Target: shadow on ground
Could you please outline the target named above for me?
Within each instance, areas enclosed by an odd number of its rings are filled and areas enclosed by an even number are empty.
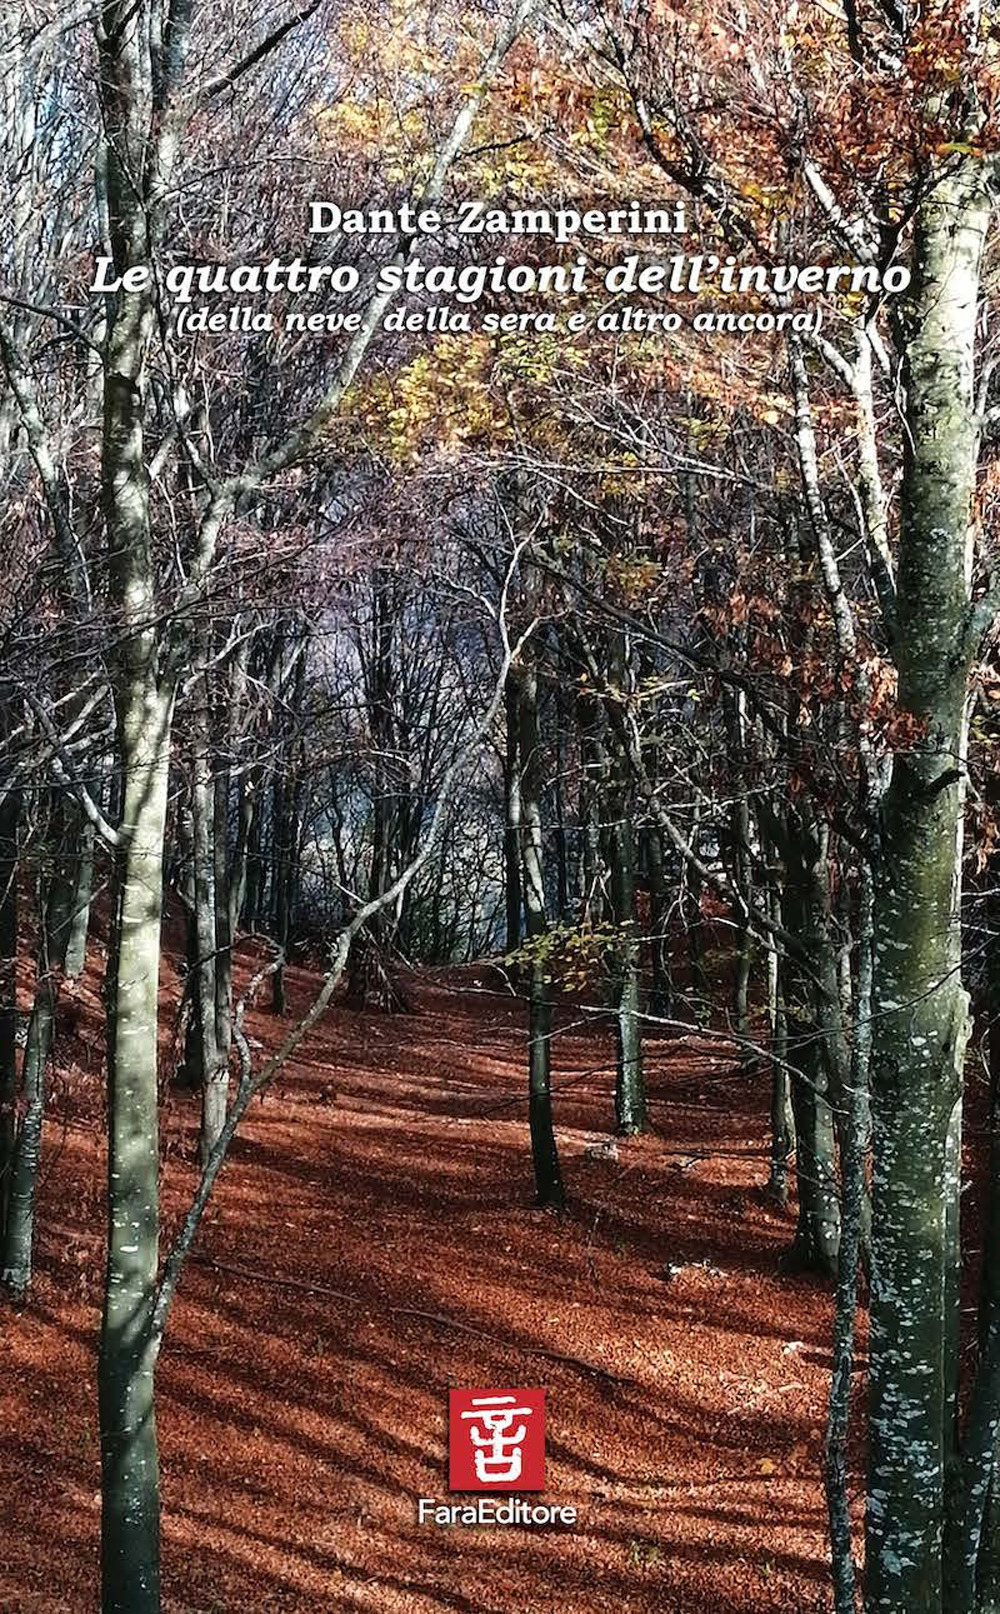
[[[457,973],[421,986],[419,1015],[391,1020],[335,1008],[316,1029],[303,1060],[245,1122],[183,1282],[159,1373],[167,1614],[374,1610],[381,1614],[608,1614],[652,1609],[688,1614],[801,1614],[828,1608],[819,1453],[830,1298],[808,1281],[779,1273],[791,1216],[763,1203],[768,1099],[763,1080],[728,1067],[717,1045],[653,1044],[648,1066],[658,1132],[597,1160],[584,1151],[612,1125],[610,1049],[600,1028],[575,1025],[556,1038],[558,1130],[573,1204],[561,1220],[532,1209],[522,1100],[524,1029],[516,1003],[470,989]],[[94,1372],[101,1196],[99,1073],[84,1059],[60,1080],[65,1110],[51,1120],[43,1186],[40,1275],[33,1307],[1,1318],[0,1485],[4,1522],[0,1612],[78,1614],[97,1606],[98,1473]],[[416,1499],[446,1495],[446,1392],[449,1385],[543,1385],[549,1390],[547,1499],[579,1508],[576,1529],[444,1529],[416,1524]],[[166,1227],[175,1225],[192,1183],[193,1101],[173,1098],[164,1117]],[[294,1013],[316,985],[305,971],[290,972]],[[250,1031],[265,1046],[276,1038],[276,1022],[256,1013]]]

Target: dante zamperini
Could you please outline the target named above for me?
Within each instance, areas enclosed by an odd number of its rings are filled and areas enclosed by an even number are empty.
[[[421,208],[406,201],[395,208],[353,208],[326,201],[312,201],[309,212],[309,232],[314,235],[347,234],[416,236],[452,233],[459,235],[546,235],[563,244],[575,236],[636,235],[683,235],[688,228],[684,201],[672,201],[666,206],[646,206],[634,201],[617,208],[519,207],[510,209],[491,205],[479,198],[458,203],[453,214],[445,214],[435,208]]]

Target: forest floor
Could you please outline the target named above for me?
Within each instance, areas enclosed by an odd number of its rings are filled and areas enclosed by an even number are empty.
[[[524,1015],[486,970],[423,978],[413,1017],[330,1010],[283,1078],[245,1120],[181,1284],[159,1372],[165,1607],[169,1614],[255,1614],[369,1610],[384,1614],[606,1614],[642,1609],[692,1614],[799,1614],[829,1608],[819,1456],[829,1358],[830,1295],[812,1280],[780,1272],[793,1215],[766,1203],[767,1076],[741,1074],[717,1039],[650,1043],[647,1066],[655,1134],[594,1155],[611,1130],[610,1039],[566,1006],[555,1045],[557,1129],[572,1206],[562,1219],[533,1209],[524,1112]],[[99,1514],[95,1366],[101,1262],[100,958],[71,995],[50,1112],[40,1203],[38,1278],[30,1307],[0,1313],[0,1607],[4,1614],[87,1614],[96,1608]],[[416,1522],[418,1497],[445,1499],[447,1386],[540,1386],[548,1387],[547,1502],[579,1508],[576,1528],[444,1528]],[[171,1092],[164,1107],[164,1206],[168,1237],[193,1186],[197,1099]],[[290,1012],[301,1013],[317,984],[308,970],[289,970]],[[273,1046],[283,1024],[256,1010],[246,1023],[258,1045]],[[177,974],[168,957],[163,992],[176,1017]],[[164,1065],[170,1057],[171,1014],[164,1015]]]

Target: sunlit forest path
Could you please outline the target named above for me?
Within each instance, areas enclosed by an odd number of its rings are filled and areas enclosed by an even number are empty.
[[[824,1507],[818,1476],[830,1299],[816,1283],[780,1272],[791,1214],[766,1203],[767,1074],[740,1072],[718,1038],[649,1043],[647,1060],[655,1135],[613,1143],[611,1043],[570,1004],[561,1009],[555,1046],[556,1121],[572,1205],[562,1220],[534,1210],[524,1110],[523,1012],[485,969],[420,978],[414,1015],[383,1016],[335,1007],[240,1132],[184,1279],[160,1370],[166,1593],[170,1614],[348,1610],[538,1614],[657,1609],[699,1614],[825,1610]],[[99,1474],[94,1383],[102,1194],[97,963],[95,959],[68,1007],[41,1186],[39,1276],[30,1311],[2,1314],[3,1545],[0,1551],[0,1609],[26,1614],[81,1614],[97,1605]],[[578,1506],[577,1529],[439,1529],[415,1522],[417,1497],[446,1498],[447,1386],[548,1386],[548,1501]],[[193,1184],[197,1100],[172,1092],[165,1097],[164,1142],[168,1232]],[[164,979],[164,1068],[176,1019],[177,973],[169,960]],[[257,1054],[276,1040],[282,1022],[256,1011],[246,1021]],[[290,971],[290,1012],[305,1009],[317,980],[304,969]]]

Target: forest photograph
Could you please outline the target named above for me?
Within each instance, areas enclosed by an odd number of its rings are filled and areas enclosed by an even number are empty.
[[[0,1614],[652,1614],[1000,1614],[1000,9],[995,0],[158,0],[6,0],[0,28]]]

